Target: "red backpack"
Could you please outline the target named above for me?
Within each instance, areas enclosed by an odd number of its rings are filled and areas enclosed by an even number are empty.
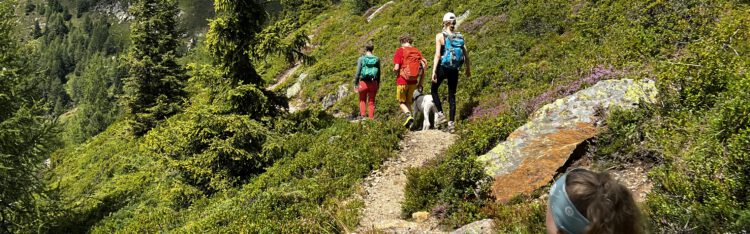
[[[403,61],[401,65],[400,71],[400,75],[406,80],[413,81],[418,79],[419,73],[422,57],[420,51],[415,47],[403,47]]]

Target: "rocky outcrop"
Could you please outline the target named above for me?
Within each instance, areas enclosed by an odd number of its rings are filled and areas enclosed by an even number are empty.
[[[579,144],[596,135],[598,131],[596,124],[598,111],[606,111],[615,107],[627,109],[635,107],[637,103],[644,102],[651,103],[655,101],[657,92],[654,82],[649,80],[635,81],[629,79],[601,81],[591,87],[542,107],[532,114],[529,122],[509,135],[506,141],[499,144],[487,154],[480,156],[477,160],[486,165],[486,173],[494,178],[492,192],[498,201],[505,202],[519,194],[529,194],[534,190],[550,182],[558,169],[564,165]]]
[[[118,21],[118,23],[123,23],[134,19],[134,16],[130,14],[128,10],[129,6],[118,1],[114,1],[111,3],[103,3],[96,6],[93,10],[114,16]]]
[[[307,73],[303,73],[301,74],[300,74],[295,83],[291,87],[286,90],[286,96],[287,98],[291,98],[297,96],[301,90],[301,85],[308,75]]]
[[[483,220],[477,221],[464,226],[450,233],[451,234],[487,234],[496,233],[493,231],[494,227],[494,221],[491,219],[485,219]]]
[[[344,85],[340,85],[336,93],[327,95],[324,97],[321,103],[323,109],[327,109],[333,107],[335,104],[337,102],[345,97],[349,94],[349,85],[347,84],[342,84]]]

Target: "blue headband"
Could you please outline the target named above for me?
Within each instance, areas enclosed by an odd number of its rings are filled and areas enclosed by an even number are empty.
[[[571,172],[568,172],[556,181],[552,186],[550,190],[549,203],[555,225],[559,228],[570,234],[582,234],[590,222],[579,212],[570,200],[566,191],[566,183],[567,175]],[[572,172],[580,169],[575,169]]]

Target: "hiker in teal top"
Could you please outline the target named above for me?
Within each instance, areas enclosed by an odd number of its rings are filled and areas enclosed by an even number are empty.
[[[365,119],[366,109],[369,109],[369,119],[374,119],[375,103],[375,98],[379,87],[381,72],[380,59],[372,53],[375,47],[370,43],[365,44],[365,54],[358,59],[357,64],[357,71],[355,75],[354,83],[355,91],[359,93],[360,119]]]

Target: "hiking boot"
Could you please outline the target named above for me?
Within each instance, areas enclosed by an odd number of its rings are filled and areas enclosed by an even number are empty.
[[[447,121],[443,113],[444,112],[439,112],[435,114],[437,115],[436,116],[435,123],[436,126],[445,124]]]
[[[414,121],[414,119],[411,114],[405,114],[407,115],[406,120],[403,125],[405,127],[410,129]]]
[[[449,121],[447,127],[443,130],[446,132],[450,133],[454,133],[455,131],[455,123],[453,121]]]

